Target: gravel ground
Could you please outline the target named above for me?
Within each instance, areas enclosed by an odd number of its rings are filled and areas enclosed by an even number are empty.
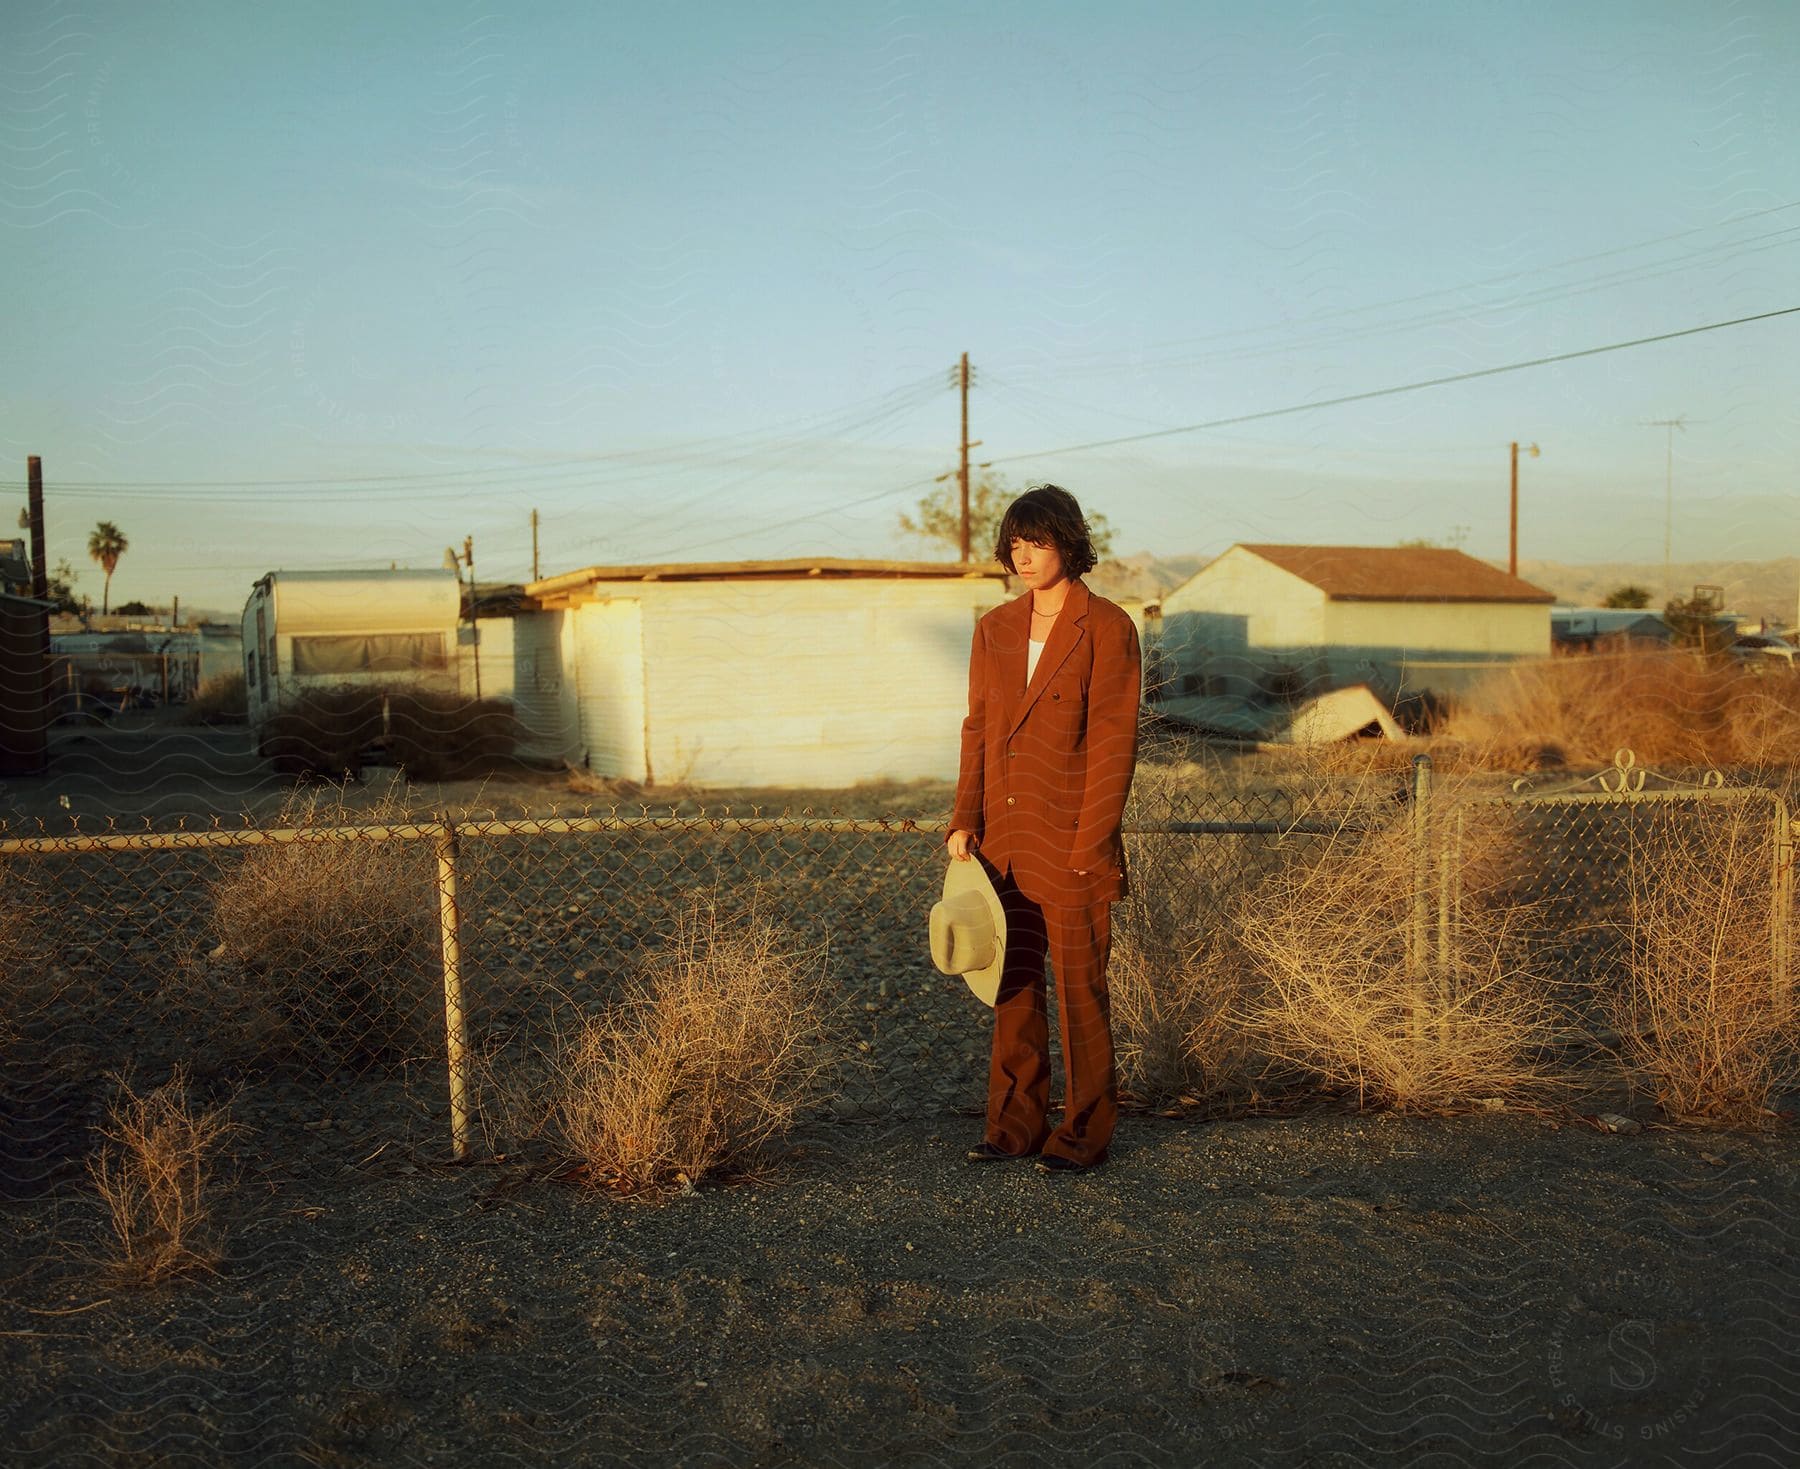
[[[1800,1459],[1796,1134],[1603,1133],[1584,1114],[1630,1107],[1602,1084],[1575,1112],[1403,1120],[1319,1105],[1291,1116],[1208,1121],[1127,1114],[1107,1167],[1073,1179],[961,1159],[978,1134],[985,1037],[969,998],[896,945],[942,875],[935,845],[912,834],[837,845],[813,910],[835,918],[837,973],[869,1049],[855,1060],[866,1123],[812,1121],[751,1173],[666,1199],[599,1194],[529,1163],[448,1164],[437,998],[421,980],[417,1052],[376,1066],[259,1079],[212,1053],[206,992],[169,979],[208,974],[204,857],[137,865],[127,891],[66,892],[57,985],[0,1068],[0,1456],[15,1464],[946,1464],[1788,1463]],[[526,1045],[539,1018],[527,1000],[551,980],[601,992],[656,924],[593,904],[628,887],[665,901],[681,886],[792,868],[805,846],[738,848],[702,837],[690,849],[572,845],[553,861],[469,858],[466,941],[480,1042]],[[209,1097],[249,1079],[232,1112],[243,1124],[217,1205],[224,1252],[216,1274],[143,1291],[108,1276],[101,1216],[82,1169],[110,1067],[130,1057],[153,1082],[177,1060],[199,1061]],[[97,739],[88,768],[64,761],[73,814],[116,808],[125,789],[154,820],[273,806],[281,795],[221,734],[121,730]],[[928,818],[942,812],[942,788],[783,794],[776,806]],[[540,781],[419,792],[429,804],[544,810],[583,802]],[[15,817],[58,816],[48,786],[0,794]],[[687,811],[747,798],[674,796]]]
[[[1800,1171],[1794,1135],[1605,1134],[1577,1119],[1506,1115],[1411,1121],[1320,1107],[1286,1119],[1197,1122],[1127,1115],[1107,1166],[1073,1179],[960,1160],[978,1118],[812,1127],[748,1176],[665,1199],[608,1195],[521,1168],[446,1166],[441,1148],[363,1156],[328,1133],[254,1159],[222,1202],[226,1252],[217,1274],[148,1291],[117,1286],[79,1255],[100,1248],[96,1210],[66,1186],[0,1208],[5,1277],[0,1438],[14,1464],[957,1463],[1356,1465],[1378,1462],[1616,1464],[1793,1462],[1800,1449],[1795,1217]]]

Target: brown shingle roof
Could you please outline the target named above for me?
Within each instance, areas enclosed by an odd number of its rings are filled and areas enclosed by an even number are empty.
[[[1459,550],[1441,548],[1326,546],[1239,543],[1241,548],[1301,578],[1338,600],[1529,602],[1553,603],[1553,594]]]

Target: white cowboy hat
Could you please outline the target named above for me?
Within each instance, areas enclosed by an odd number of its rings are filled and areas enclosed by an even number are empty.
[[[983,1004],[994,1005],[1000,982],[1006,939],[1006,922],[1003,904],[982,861],[973,855],[967,860],[949,860],[942,899],[932,907],[930,915],[930,940],[933,962],[942,973],[963,976],[976,996]]]

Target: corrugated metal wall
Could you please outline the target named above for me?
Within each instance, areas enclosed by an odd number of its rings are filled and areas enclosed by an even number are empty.
[[[512,687],[510,696],[524,730],[521,753],[551,760],[580,757],[575,728],[568,714],[561,650],[566,613],[556,611],[524,613],[512,619]]]

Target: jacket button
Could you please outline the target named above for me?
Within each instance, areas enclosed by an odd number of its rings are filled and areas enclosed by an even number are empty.
[[[1008,759],[1015,758],[1017,752],[1009,749],[1006,753]]]
[[[1006,804],[1010,805],[1014,804],[1015,798],[1011,796],[1006,797]]]

